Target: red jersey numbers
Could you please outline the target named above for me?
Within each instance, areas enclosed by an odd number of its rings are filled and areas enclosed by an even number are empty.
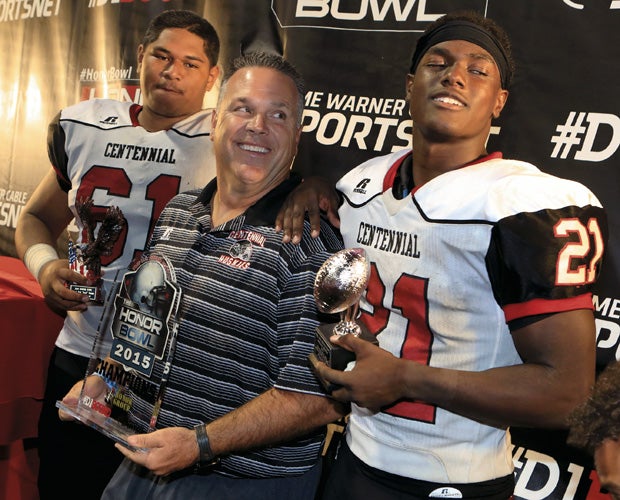
[[[108,195],[127,199],[131,198],[131,203],[139,206],[146,202],[151,202],[151,213],[148,228],[142,227],[130,227],[130,220],[125,226],[112,250],[111,254],[101,258],[102,265],[107,266],[122,256],[126,245],[129,232],[135,237],[135,231],[143,232],[142,247],[133,249],[132,261],[141,254],[152,233],[155,223],[168,201],[179,192],[181,177],[162,174],[153,179],[146,187],[143,199],[136,199],[136,191],[131,181],[123,169],[99,166],[93,166],[82,178],[76,195],[77,199],[93,197],[96,190],[105,191]],[[93,210],[93,219],[99,224],[103,219],[108,207],[94,205]],[[119,200],[119,205],[122,211],[129,204]],[[112,201],[110,205],[116,205]]]
[[[392,307],[401,311],[403,317],[407,319],[406,332],[400,350],[400,357],[425,365],[429,364],[433,336],[428,325],[428,304],[426,292],[428,280],[410,275],[402,274],[396,281],[393,292]],[[386,328],[389,321],[391,312],[383,304],[386,289],[379,274],[375,263],[371,263],[371,271],[366,293],[366,298],[369,304],[373,306],[373,313],[363,311],[361,316],[365,324],[373,334],[377,335]],[[435,418],[436,407],[428,404],[415,401],[401,401],[382,410],[387,413],[395,416],[432,423]]]
[[[568,240],[559,252],[556,267],[556,286],[573,286],[591,284],[596,280],[597,267],[603,254],[604,248],[603,238],[597,218],[590,218],[586,224],[576,218],[568,218],[559,220],[554,227],[554,235],[558,238],[563,238]]]

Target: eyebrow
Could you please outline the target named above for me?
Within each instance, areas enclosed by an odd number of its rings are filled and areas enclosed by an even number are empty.
[[[201,57],[202,56],[186,55],[185,56],[181,56],[182,59],[200,62],[205,62],[206,60],[206,55],[205,58]],[[171,55],[172,53],[171,51],[161,46],[153,46],[152,49],[155,52],[162,52],[166,54]]]
[[[280,109],[281,108],[289,110],[293,109],[292,105],[284,101],[270,101],[270,104],[272,107]],[[252,102],[251,97],[237,97],[233,99],[232,98],[231,103],[239,102],[243,104],[251,104]]]
[[[485,52],[472,52],[466,55],[469,57],[476,59],[483,59],[496,65],[495,59]],[[439,47],[432,47],[428,49],[427,54],[434,55],[451,56],[452,52],[446,49]]]

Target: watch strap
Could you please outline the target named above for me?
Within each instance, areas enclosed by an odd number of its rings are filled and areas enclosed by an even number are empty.
[[[194,428],[199,449],[199,459],[196,466],[199,469],[212,466],[218,463],[219,459],[214,454],[211,448],[206,430],[206,424],[200,423],[194,427]]]

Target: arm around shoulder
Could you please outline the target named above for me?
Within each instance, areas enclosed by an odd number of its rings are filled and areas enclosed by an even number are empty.
[[[292,191],[283,204],[276,218],[276,229],[283,232],[283,242],[299,243],[302,237],[304,220],[307,213],[310,221],[312,236],[317,237],[320,232],[320,220],[322,212],[334,227],[339,227],[340,223],[337,210],[340,203],[339,197],[335,189],[326,178],[315,176],[308,177]]]

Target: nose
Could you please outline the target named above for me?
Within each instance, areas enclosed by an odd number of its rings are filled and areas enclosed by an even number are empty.
[[[255,113],[250,119],[247,124],[247,129],[251,132],[259,134],[263,134],[267,133],[266,119],[263,113]]]
[[[173,79],[176,78],[180,78],[184,69],[183,62],[181,61],[176,61],[175,59],[171,59],[163,70],[163,74],[168,77]]]
[[[465,83],[465,76],[466,68],[456,62],[446,67],[442,80],[442,84],[451,86],[455,85],[463,87]]]

